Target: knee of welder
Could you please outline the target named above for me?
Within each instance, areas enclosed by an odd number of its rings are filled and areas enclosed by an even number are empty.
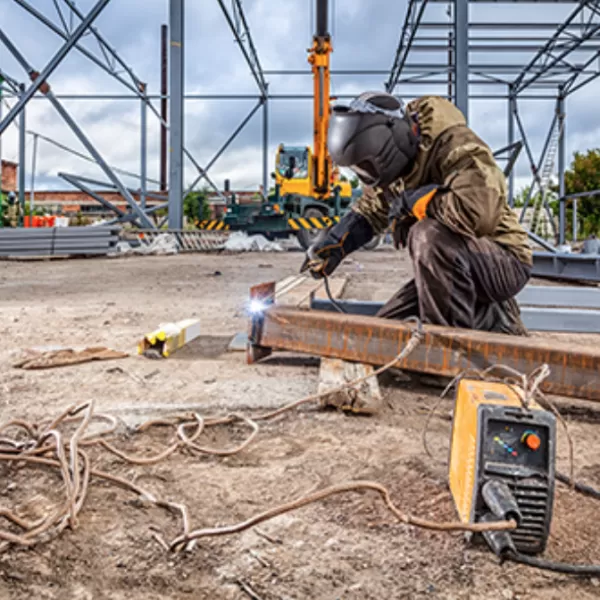
[[[426,218],[414,224],[409,233],[408,244],[409,252],[413,261],[422,262],[428,262],[430,257],[434,255],[438,256],[444,247],[444,227],[434,219]]]

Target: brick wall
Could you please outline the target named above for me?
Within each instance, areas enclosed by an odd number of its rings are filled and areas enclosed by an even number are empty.
[[[2,160],[1,169],[0,190],[5,192],[16,191],[17,187],[17,164],[9,161]]]

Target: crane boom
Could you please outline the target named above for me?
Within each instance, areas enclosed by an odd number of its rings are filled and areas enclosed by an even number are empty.
[[[329,190],[329,182],[332,166],[327,146],[327,137],[330,109],[330,55],[332,51],[331,37],[328,31],[328,0],[316,0],[316,30],[309,56],[308,61],[312,66],[314,94],[313,139],[313,187],[318,194],[326,194]]]

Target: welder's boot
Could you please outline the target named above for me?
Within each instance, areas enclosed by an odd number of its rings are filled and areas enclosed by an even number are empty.
[[[530,335],[521,318],[520,309],[516,300],[512,298],[502,302],[497,302],[489,304],[482,304],[477,306],[475,312],[475,329],[485,331],[502,333],[510,335],[525,336]]]

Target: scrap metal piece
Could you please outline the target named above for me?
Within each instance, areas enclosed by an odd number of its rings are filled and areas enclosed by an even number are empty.
[[[575,350],[572,345],[532,338],[428,325],[423,326],[423,341],[408,357],[398,363],[397,367],[404,370],[453,377],[470,368],[482,370],[500,363],[526,374],[545,363],[550,367],[551,373],[541,386],[541,390],[548,393],[596,401],[600,401],[600,349],[579,347]],[[413,324],[379,318],[312,311],[303,311],[280,307],[272,307],[262,313],[260,327],[255,330],[254,344],[264,348],[278,349],[380,365],[390,362],[401,352],[413,333]]]
[[[161,326],[152,332],[146,335],[138,344],[138,354],[143,355],[149,358],[166,358],[196,338],[200,336],[200,321],[195,319],[188,319],[173,323],[169,323]]]

